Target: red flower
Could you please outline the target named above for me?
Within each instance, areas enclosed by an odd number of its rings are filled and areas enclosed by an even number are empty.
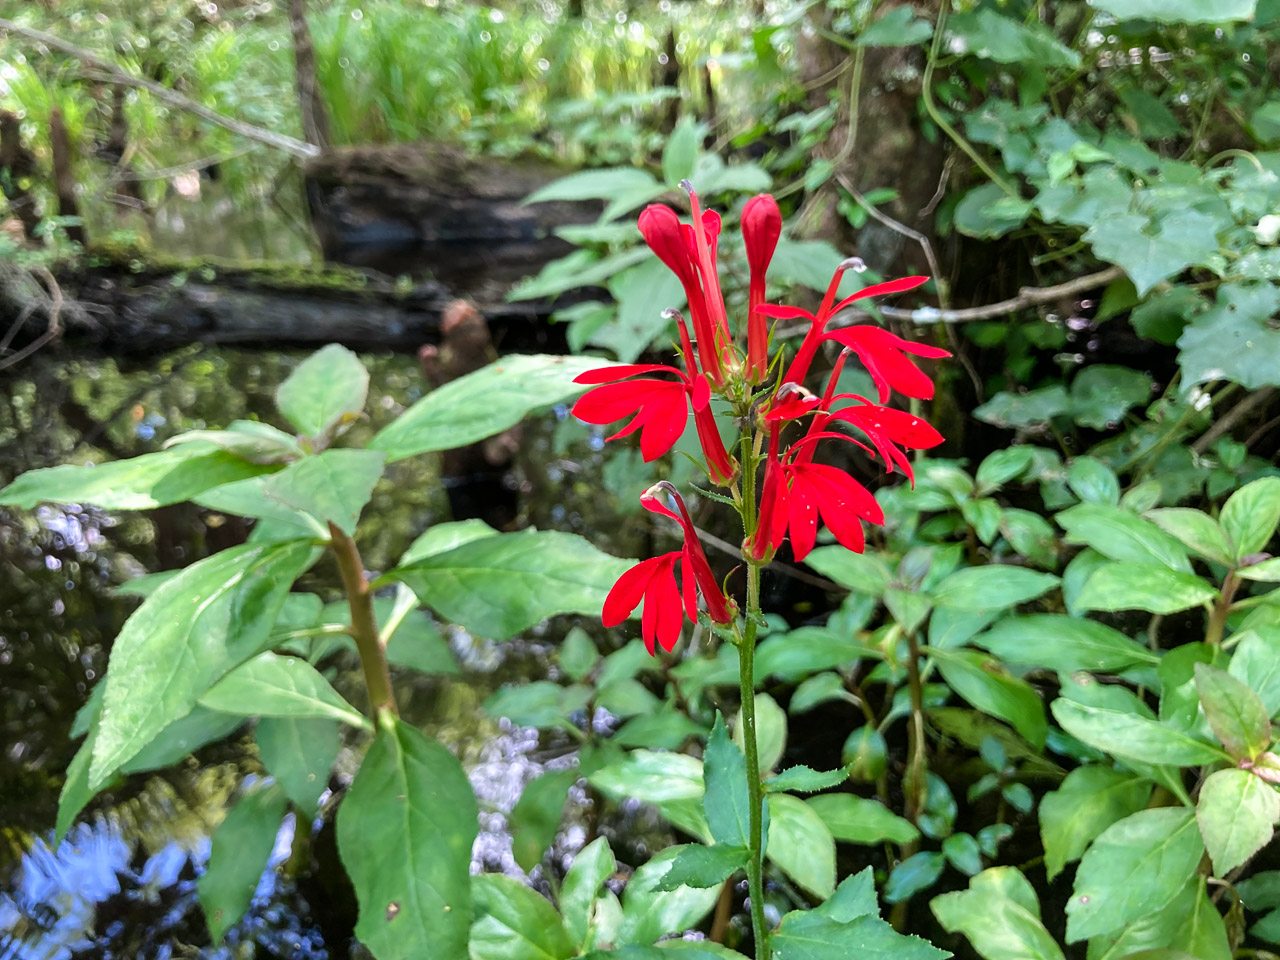
[[[857,258],[851,258],[838,265],[816,316],[799,308],[765,304],[756,309],[765,316],[780,319],[805,318],[811,320],[811,326],[783,380],[798,383],[802,383],[815,356],[826,325],[831,316],[860,299],[910,290],[926,282],[930,278],[922,276],[908,277],[869,286],[836,303],[834,299],[844,271],[861,263]],[[828,337],[837,337],[835,332]]]
[[[633,414],[629,423],[607,439],[612,440],[640,431],[643,460],[651,461],[668,452],[682,434],[687,423],[690,403],[695,411],[708,408],[711,390],[705,379],[697,374],[689,375],[671,366],[655,364],[629,364],[591,370],[577,376],[574,382],[585,384],[602,384],[579,399],[572,410],[573,415],[589,423],[605,425]],[[645,378],[616,383],[636,374],[659,372],[674,373],[677,378],[675,382]]]
[[[763,380],[767,372],[768,329],[765,314],[756,311],[764,303],[767,270],[781,234],[782,218],[776,202],[771,195],[761,194],[748,201],[744,207],[741,218],[741,226],[750,271],[747,366],[748,376],[756,381]]]
[[[872,377],[878,389],[880,403],[886,402],[892,389],[912,398],[929,399],[935,394],[932,381],[902,354],[907,353],[928,358],[942,358],[952,356],[946,350],[902,339],[882,328],[870,325],[858,325],[834,331],[824,336],[844,345],[856,353]]]
[[[682,549],[643,561],[622,575],[606,597],[601,621],[606,628],[618,625],[630,615],[643,599],[644,603],[641,632],[649,652],[655,654],[655,642],[669,652],[679,638],[684,617],[696,623],[698,593],[704,597],[709,617],[717,623],[728,623],[734,618],[729,603],[711,569],[683,501],[670,483],[662,482],[642,493],[641,504],[648,510],[676,520],[682,528],[684,543]],[[660,503],[656,494],[658,490],[671,494],[679,509],[679,515]],[[682,590],[677,584],[674,567],[678,560],[681,564]]]
[[[873,404],[853,394],[854,399],[862,401],[861,405],[850,407],[830,415],[823,421],[840,420],[855,426],[867,436],[886,464],[887,472],[893,472],[895,463],[914,483],[914,476],[909,460],[899,447],[910,449],[929,449],[943,442],[943,436],[928,423],[906,412]]]

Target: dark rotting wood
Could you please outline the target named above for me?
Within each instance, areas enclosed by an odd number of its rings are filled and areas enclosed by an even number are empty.
[[[74,152],[61,109],[56,107],[50,111],[49,129],[54,177],[54,187],[57,198],[59,216],[70,220],[65,227],[68,237],[82,246],[87,246],[87,236],[80,218],[78,205],[75,193],[74,162]]]
[[[42,218],[34,195],[20,182],[36,173],[35,156],[21,141],[20,119],[11,111],[0,111],[0,187],[8,201],[11,212],[21,222],[24,234],[28,240],[34,243],[42,242],[37,229]]]

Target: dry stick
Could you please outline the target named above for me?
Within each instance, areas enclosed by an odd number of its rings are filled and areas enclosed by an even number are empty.
[[[10,367],[31,355],[58,336],[60,329],[59,319],[63,303],[62,292],[54,276],[45,268],[41,266],[30,267],[31,272],[39,276],[47,286],[50,299],[48,310],[48,327],[36,340],[0,361],[0,371]],[[25,314],[5,338],[6,345],[12,338],[12,334],[25,319]]]
[[[221,114],[162,85],[126,72],[114,64],[84,49],[37,29],[21,26],[11,20],[0,18],[0,28],[62,52],[107,73],[118,83],[146,90],[166,104],[236,133],[284,151],[304,160],[320,156],[321,150],[317,147],[286,135],[277,133]]]
[[[1250,413],[1269,402],[1276,392],[1275,387],[1264,387],[1249,394],[1209,428],[1192,446],[1193,453],[1202,454],[1215,442],[1230,431]]]

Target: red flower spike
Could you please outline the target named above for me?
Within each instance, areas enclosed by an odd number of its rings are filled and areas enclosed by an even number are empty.
[[[765,301],[767,270],[781,234],[782,222],[780,211],[773,197],[765,193],[750,199],[743,208],[741,226],[750,272],[748,327],[748,356],[747,369],[749,377],[757,383],[767,375],[768,330],[765,315],[757,310]]]
[[[782,468],[779,456],[779,446],[778,429],[769,432],[769,444],[757,521],[757,529],[746,545],[752,560],[765,561],[771,558],[785,535],[787,490],[785,481],[781,476]]]
[[[893,389],[908,397],[930,400],[934,394],[933,382],[903,355],[907,353],[928,358],[942,358],[952,356],[946,350],[902,339],[882,328],[870,325],[858,325],[834,331],[825,335],[825,339],[834,340],[853,350],[867,369],[878,389],[880,403],[886,403]]]
[[[661,481],[642,493],[641,504],[646,510],[674,519],[681,527],[684,539],[683,552],[685,566],[682,572],[686,574],[692,573],[692,580],[706,601],[710,618],[716,623],[729,623],[733,618],[728,602],[712,572],[686,506],[673,485],[665,481]],[[680,511],[678,515],[662,504],[655,491],[660,491],[671,496]],[[687,612],[691,620],[696,620],[696,596],[691,604],[687,602]],[[692,595],[689,586],[690,580],[686,578],[686,602]]]
[[[701,210],[698,198],[689,180],[683,180],[680,185],[689,195],[692,213],[692,223],[695,236],[695,261],[698,267],[706,300],[706,308],[714,329],[722,339],[716,345],[727,345],[731,339],[725,306],[719,283],[716,259],[717,241],[720,229],[720,217],[709,210],[706,217]]]

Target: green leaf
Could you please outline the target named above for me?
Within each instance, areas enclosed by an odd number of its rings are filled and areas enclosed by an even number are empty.
[[[224,513],[260,519],[268,522],[255,525],[253,537],[261,537],[269,532],[269,539],[277,541],[308,538],[327,539],[330,533],[324,524],[310,515],[287,506],[281,502],[267,497],[264,491],[270,475],[253,477],[209,489],[192,498],[198,505]]]
[[[879,596],[892,579],[892,573],[882,558],[873,553],[855,553],[840,545],[817,547],[809,553],[805,562],[821,575],[850,590]]]
[[[982,872],[971,880],[969,889],[935,897],[930,903],[930,908],[944,929],[952,933],[964,933],[984,960],[1062,960],[1064,954],[1040,921],[1038,902],[1033,887],[1015,867],[996,867]]]
[[[1069,863],[1079,858],[1094,839],[1114,823],[1146,807],[1152,790],[1151,782],[1106,766],[1088,765],[1071,771],[1058,789],[1045,794],[1040,801],[1039,812],[1041,838],[1045,852],[1046,875],[1051,881]]]
[[[383,576],[381,580],[399,580],[411,587],[421,600],[447,618],[481,637],[507,638],[551,616],[567,612],[598,616],[610,588],[633,562],[604,555],[582,537],[559,532],[531,530],[482,538],[396,568]]]
[[[1026,681],[1012,675],[998,662],[985,654],[971,650],[948,651],[930,649],[930,655],[937,660],[939,669],[947,683],[955,692],[979,710],[1006,721],[1038,749],[1043,747],[1048,729],[1043,704],[1036,692]]]
[[[786,714],[770,695],[758,692],[755,696],[755,713],[758,763],[761,771],[773,770],[784,752],[787,733]],[[740,712],[734,721],[733,740],[745,752],[745,732]]]
[[[598,893],[617,867],[616,861],[606,838],[599,837],[577,853],[566,875],[560,891],[559,904],[565,928],[574,944],[580,947],[586,943],[592,911],[592,906]]]
[[[692,177],[701,139],[696,121],[690,115],[685,115],[668,136],[662,155],[662,167],[664,183],[669,187],[677,187],[681,181]]]
[[[598,688],[597,702],[615,716],[626,718],[652,713],[660,707],[659,699],[635,678],[624,678]]]
[[[120,768],[119,772],[126,775],[161,769],[171,766],[207,744],[224,739],[244,723],[243,717],[213,710],[197,705],[187,714],[169,724]]]
[[[1055,418],[1069,413],[1072,405],[1066,387],[1056,384],[1022,393],[1004,391],[998,393],[985,403],[974,409],[973,417],[1003,428],[1018,428],[1043,425]]]
[[[1040,596],[1058,584],[1059,580],[1056,576],[1013,566],[994,564],[986,566],[963,568],[949,575],[931,591],[934,604],[964,610],[978,610],[1004,608],[1028,601]]]
[[[208,866],[197,882],[198,895],[207,920],[213,945],[220,944],[228,930],[241,919],[266,868],[286,809],[286,796],[277,786],[266,786],[248,793],[239,799],[213,833]]]
[[[702,764],[698,760],[683,754],[661,751],[635,750],[627,753],[621,760],[610,763],[589,774],[588,779],[593,786],[616,800],[631,798],[653,804],[675,825],[696,837],[710,839],[710,832],[702,807],[704,789]]]
[[[933,33],[932,25],[926,20],[916,18],[911,6],[904,6],[890,10],[857,36],[855,44],[859,46],[876,47],[893,47],[914,46],[930,39]]]
[[[617,274],[608,281],[607,288],[617,304],[615,317],[591,335],[590,344],[611,350],[620,362],[633,363],[655,340],[669,342],[665,335],[674,326],[662,313],[668,307],[680,310],[687,301],[680,280],[661,260],[656,257]]]
[[[1094,6],[1122,20],[1153,20],[1164,23],[1184,24],[1207,23],[1222,23],[1253,19],[1257,0],[1223,0],[1207,5],[1197,0],[1095,0]]]
[[[994,452],[986,457],[979,466],[975,475],[976,492],[982,496],[999,490],[1005,483],[1020,477],[1031,467],[1033,460],[1033,448],[1026,446],[1012,446]]]
[[[637,245],[600,257],[590,251],[578,250],[561,259],[548,264],[533,278],[527,278],[514,286],[507,294],[507,300],[518,301],[553,297],[568,290],[600,285],[619,272],[651,258],[653,254],[645,245]],[[619,196],[619,204],[610,203],[605,212],[623,213],[635,203],[643,203],[659,194],[659,187],[651,187]]]
[[[887,764],[887,744],[882,734],[873,725],[864,725],[853,730],[846,739],[841,752],[841,761],[849,770],[850,778],[868,783],[875,782],[885,771]]]
[[[683,848],[677,846],[666,848],[634,872],[623,895],[623,916],[617,944],[651,944],[663,936],[681,933],[699,923],[712,908],[719,896],[718,888],[698,888],[683,886],[673,891],[660,890],[658,886]]]
[[[1238,560],[1262,550],[1270,540],[1280,519],[1280,478],[1272,476],[1252,481],[1235,491],[1223,507],[1220,516],[1221,525],[1235,547],[1235,556]]]
[[[368,392],[369,374],[356,355],[342,345],[330,344],[305,359],[277,389],[276,400],[280,411],[302,435],[319,437],[356,418],[363,412]]]
[[[730,738],[722,717],[718,714],[710,734],[704,758],[703,775],[705,783],[703,806],[712,836],[717,844],[744,847],[749,845],[749,829],[750,805],[745,758],[741,749]]]
[[[576,682],[581,682],[601,659],[594,640],[580,627],[575,626],[566,635],[560,646],[558,658],[559,666],[570,679]]]
[[[1051,524],[1040,515],[1030,511],[1013,508],[1004,508],[1000,520],[1000,531],[1014,551],[1038,566],[1051,571],[1058,566],[1058,540],[1057,533]]]
[[[1081,611],[1091,610],[1112,611],[1138,609],[1161,614],[1174,613],[1215,599],[1219,593],[1211,584],[1192,574],[1171,569],[1161,564],[1129,562],[1111,562],[1098,567],[1089,577],[1076,600],[1076,607]]]
[[[1163,216],[1156,231],[1149,230],[1151,223],[1145,215],[1130,213],[1114,213],[1093,223],[1083,237],[1092,244],[1095,255],[1104,260],[1121,266],[1132,280],[1139,296],[1144,296],[1159,282],[1175,276],[1188,267],[1203,264],[1218,253],[1218,219],[1193,209],[1185,209]]]
[[[98,792],[89,786],[89,774],[97,733],[96,724],[88,729],[88,734],[68,766],[59,796],[55,830],[55,845],[60,844],[78,816]]]
[[[468,960],[467,946],[472,917],[470,859],[478,826],[476,800],[462,765],[447,749],[396,718],[384,721],[337,813],[337,837],[340,856],[355,889],[360,911],[355,934],[379,960],[410,960],[421,956],[424,944],[430,944],[432,957],[441,960]]]
[[[655,186],[657,182],[652,175],[640,168],[618,167],[583,171],[560,178],[538,189],[523,200],[524,204],[561,200],[569,201],[593,199],[610,199],[625,190]]]
[[[1226,533],[1218,522],[1201,511],[1188,508],[1164,508],[1147,511],[1146,517],[1189,548],[1201,556],[1225,565],[1231,565],[1234,558],[1234,549]]]
[[[764,788],[767,793],[774,793],[791,791],[805,793],[814,792],[838,785],[849,778],[848,770],[843,768],[828,772],[818,772],[804,764],[788,768],[777,775],[764,780]]]
[[[1237,575],[1244,579],[1265,582],[1280,582],[1280,557],[1276,557],[1237,569]],[[119,594],[123,588],[118,588],[117,593]]]
[[[823,672],[807,678],[797,686],[788,705],[789,712],[793,715],[809,711],[824,703],[836,700],[845,700],[853,703],[851,694],[846,690],[844,680],[839,674],[832,672]]]
[[[480,519],[440,523],[434,524],[415,539],[400,558],[399,564],[404,566],[433,555],[441,554],[470,542],[488,537],[497,536],[499,532]]]
[[[574,954],[573,946],[557,911],[543,896],[514,878],[493,874],[482,874],[471,878],[471,892],[475,907],[475,920],[470,931],[469,960],[566,960]]]
[[[1164,291],[1155,292],[1133,310],[1128,319],[1137,335],[1168,345],[1175,344],[1190,319],[1206,306],[1206,302],[1197,291],[1187,286],[1176,285]]]
[[[488,715],[506,717],[519,726],[547,728],[559,726],[570,727],[569,715],[586,707],[591,697],[591,689],[581,686],[563,687],[551,681],[541,680],[527,683],[506,685],[493,693],[482,705]]]
[[[775,960],[849,960],[853,955],[859,960],[944,960],[951,955],[914,936],[903,936],[874,914],[864,914],[844,923],[818,911],[797,910],[787,914],[771,940]],[[856,944],[856,955],[849,952]]]
[[[1228,667],[1229,673],[1249,686],[1262,702],[1269,717],[1280,713],[1280,631],[1275,628],[1257,628],[1232,637],[1238,642]]]
[[[769,819],[767,823],[767,858],[800,887],[819,899],[826,899],[834,892],[836,871],[834,838],[816,811],[803,800],[786,794],[772,794],[768,800]]]
[[[945,857],[939,852],[918,852],[900,862],[892,869],[884,889],[884,900],[889,903],[896,903],[908,900],[917,893],[930,887],[937,881],[946,865]]]
[[[822,820],[836,840],[868,846],[878,844],[886,840],[901,845],[910,843],[919,838],[919,832],[910,822],[895,814],[877,800],[858,797],[851,794],[835,793],[813,797],[806,801]]]
[[[1068,533],[1068,542],[1089,546],[1113,560],[1139,564],[1158,564],[1190,574],[1191,568],[1182,544],[1155,524],[1119,507],[1095,503],[1083,503],[1057,513],[1055,520]]]
[[[301,458],[304,453],[296,438],[270,425],[256,421],[236,420],[230,423],[225,430],[193,430],[168,439],[164,445],[166,449],[179,444],[203,440],[219,448],[251,462],[260,464],[281,463]]]
[[[1251,390],[1280,383],[1274,359],[1280,351],[1280,331],[1271,328],[1270,321],[1280,308],[1280,289],[1269,283],[1254,285],[1224,284],[1218,288],[1215,305],[1190,322],[1177,341],[1183,389],[1189,390],[1198,383],[1223,379],[1232,380]]]
[[[1118,710],[1089,706],[1060,698],[1051,705],[1052,713],[1064,730],[1089,745],[1120,758],[1145,763],[1187,766],[1215,763],[1228,758],[1223,751],[1182,731],[1154,720]]]
[[[1006,663],[1043,667],[1058,672],[1072,673],[1080,671],[1115,673],[1132,666],[1159,663],[1158,655],[1113,628],[1099,622],[1057,614],[1035,614],[1004,619],[973,639],[974,644],[989,651]]]
[[[1073,894],[1066,907],[1068,916],[1067,939],[1069,943],[1112,932],[1166,905],[1193,874],[1205,850],[1192,811],[1180,808],[1159,808],[1140,811],[1110,826],[1095,841],[1083,857],[1076,876]]]
[[[679,750],[685,742],[694,737],[701,738],[706,735],[706,729],[688,718],[685,714],[672,707],[656,713],[634,717],[616,731],[609,741],[623,747],[644,747],[652,749]]]
[[[1131,408],[1144,405],[1152,399],[1153,382],[1151,376],[1143,372],[1112,364],[1097,364],[1086,367],[1075,376],[1070,389],[1074,418],[1079,425],[1098,430],[1113,429]]]
[[[0,504],[29,509],[42,502],[77,503],[115,510],[141,510],[186,501],[211,488],[274,471],[275,466],[255,464],[203,442],[194,442],[156,453],[95,465],[65,465],[25,472],[0,491]]]
[[[757,684],[772,675],[788,680],[796,680],[825,669],[851,666],[864,656],[871,655],[875,652],[861,642],[858,637],[822,627],[801,627],[784,634],[768,638],[758,647],[753,668]],[[733,673],[736,679],[736,665]]]
[[[1280,819],[1280,796],[1272,786],[1250,771],[1237,769],[1223,769],[1210,774],[1203,784],[1197,801],[1196,818],[1216,875],[1222,877],[1249,859],[1271,840],[1275,823]]]
[[[127,620],[112,648],[90,781],[96,788],[171,722],[187,714],[208,688],[225,674],[260,651],[294,580],[304,571],[314,557],[311,542],[236,546],[193,564],[160,586]]]
[[[555,839],[569,792],[578,779],[578,771],[574,769],[546,773],[526,783],[517,802],[508,818],[508,827],[512,836],[513,856],[519,866],[528,873],[541,862],[543,854]]]
[[[1235,759],[1254,759],[1269,746],[1271,739],[1271,726],[1267,710],[1258,696],[1249,686],[1227,672],[1198,662],[1194,667],[1195,685],[1208,722],[1220,742]]]
[[[340,732],[336,721],[322,718],[264,717],[256,725],[255,736],[261,761],[267,772],[281,785],[289,799],[308,818],[315,814],[321,796],[328,787],[331,770],[340,748]]]
[[[746,864],[750,852],[746,847],[718,844],[708,847],[697,843],[681,847],[669,870],[658,883],[657,889],[663,891],[673,891],[682,886],[701,888],[718,886]]]
[[[969,876],[974,876],[982,870],[981,851],[977,841],[971,834],[960,832],[946,837],[942,842],[942,851],[948,862],[957,870]]]
[[[198,699],[203,706],[226,713],[247,716],[282,717],[330,717],[358,727],[370,728],[369,722],[337,692],[321,674],[306,661],[296,657],[278,655],[269,651],[259,655],[230,671]]]
[[[989,182],[969,190],[956,207],[953,216],[954,227],[962,234],[979,239],[993,239],[1001,237],[1022,225],[1031,211],[1031,203],[1009,197],[999,185]]]
[[[421,453],[458,448],[483,440],[515,425],[532,411],[570,399],[587,388],[572,381],[578,374],[612,365],[598,358],[514,354],[430,392],[372,438],[370,448],[385,451],[388,463]]]
[[[361,511],[371,498],[374,487],[382,474],[384,456],[380,451],[349,449],[330,449],[319,454],[299,460],[268,479],[263,488],[264,494],[293,508],[307,513],[322,521],[331,522],[349,536],[353,534]]]
[[[1008,64],[1032,62],[1044,68],[1077,68],[1081,61],[1080,55],[1062,44],[1047,30],[1038,26],[1034,27],[1012,18],[1003,16],[988,8],[982,8],[976,11],[957,14],[948,22],[948,31],[952,36],[952,50],[980,58]]]
[[[1155,954],[1154,960],[1182,960],[1177,951],[1166,948],[1195,949],[1197,958],[1208,960],[1230,960],[1231,955],[1221,917],[1216,907],[1205,897],[1204,877],[1194,876],[1188,878],[1172,899],[1161,909],[1139,919],[1119,931],[1093,939],[1089,953],[1090,960],[1127,960],[1138,951],[1139,958],[1146,952]],[[1215,916],[1217,929],[1213,930]]]
[[[1087,504],[1096,504],[1117,505],[1120,499],[1120,485],[1115,473],[1105,464],[1093,457],[1081,456],[1072,459],[1068,467],[1067,482],[1074,493]]]

